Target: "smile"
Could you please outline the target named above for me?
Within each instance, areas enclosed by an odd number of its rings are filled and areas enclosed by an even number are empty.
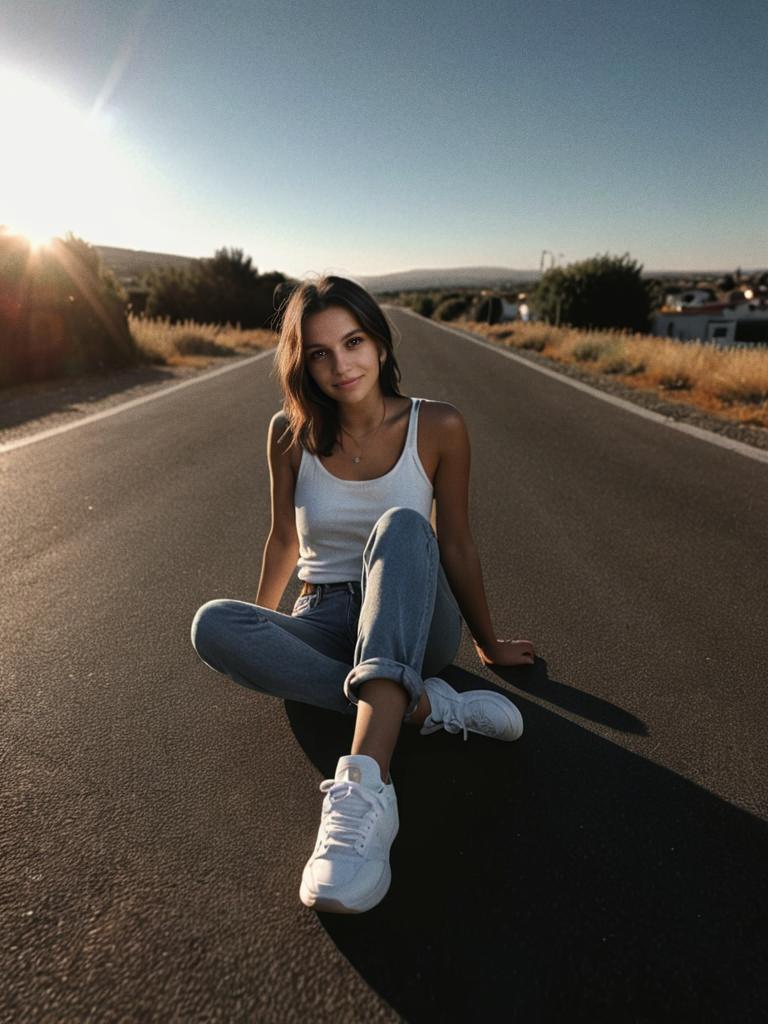
[[[334,387],[343,388],[348,388],[352,386],[362,378],[362,374],[360,377],[338,383],[333,385]]]

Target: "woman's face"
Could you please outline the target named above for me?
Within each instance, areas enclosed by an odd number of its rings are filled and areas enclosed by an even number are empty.
[[[380,367],[386,354],[376,341],[361,329],[355,316],[345,307],[332,306],[324,310],[310,315],[304,320],[302,332],[304,360],[307,371],[323,393],[341,403],[357,403],[373,392],[381,393],[379,381]]]

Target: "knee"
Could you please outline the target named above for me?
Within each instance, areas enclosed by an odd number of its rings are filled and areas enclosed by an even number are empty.
[[[432,530],[428,521],[416,510],[406,507],[394,507],[389,509],[379,517],[373,528],[375,533],[390,532],[402,532],[409,535],[419,530],[426,529],[432,535]]]
[[[225,626],[228,616],[230,601],[223,599],[210,600],[200,607],[193,618],[190,633],[190,637],[193,648],[201,658],[205,659],[205,652],[210,650],[213,642],[220,636]]]

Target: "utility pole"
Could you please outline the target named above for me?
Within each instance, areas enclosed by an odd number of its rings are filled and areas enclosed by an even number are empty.
[[[540,263],[540,274],[543,275],[544,269],[545,256],[548,254],[550,258],[550,265],[549,269],[553,269],[555,265],[555,259],[554,254],[552,251],[544,249],[541,254]],[[558,320],[559,318],[559,308],[558,310]]]

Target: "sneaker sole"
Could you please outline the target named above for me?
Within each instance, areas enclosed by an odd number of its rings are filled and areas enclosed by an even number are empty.
[[[337,898],[326,897],[312,893],[303,880],[300,887],[300,898],[302,903],[309,908],[319,912],[326,912],[350,914],[362,913],[371,909],[379,903],[387,893],[391,884],[391,869],[388,864],[381,880],[377,887],[355,906],[350,906],[343,903]]]

